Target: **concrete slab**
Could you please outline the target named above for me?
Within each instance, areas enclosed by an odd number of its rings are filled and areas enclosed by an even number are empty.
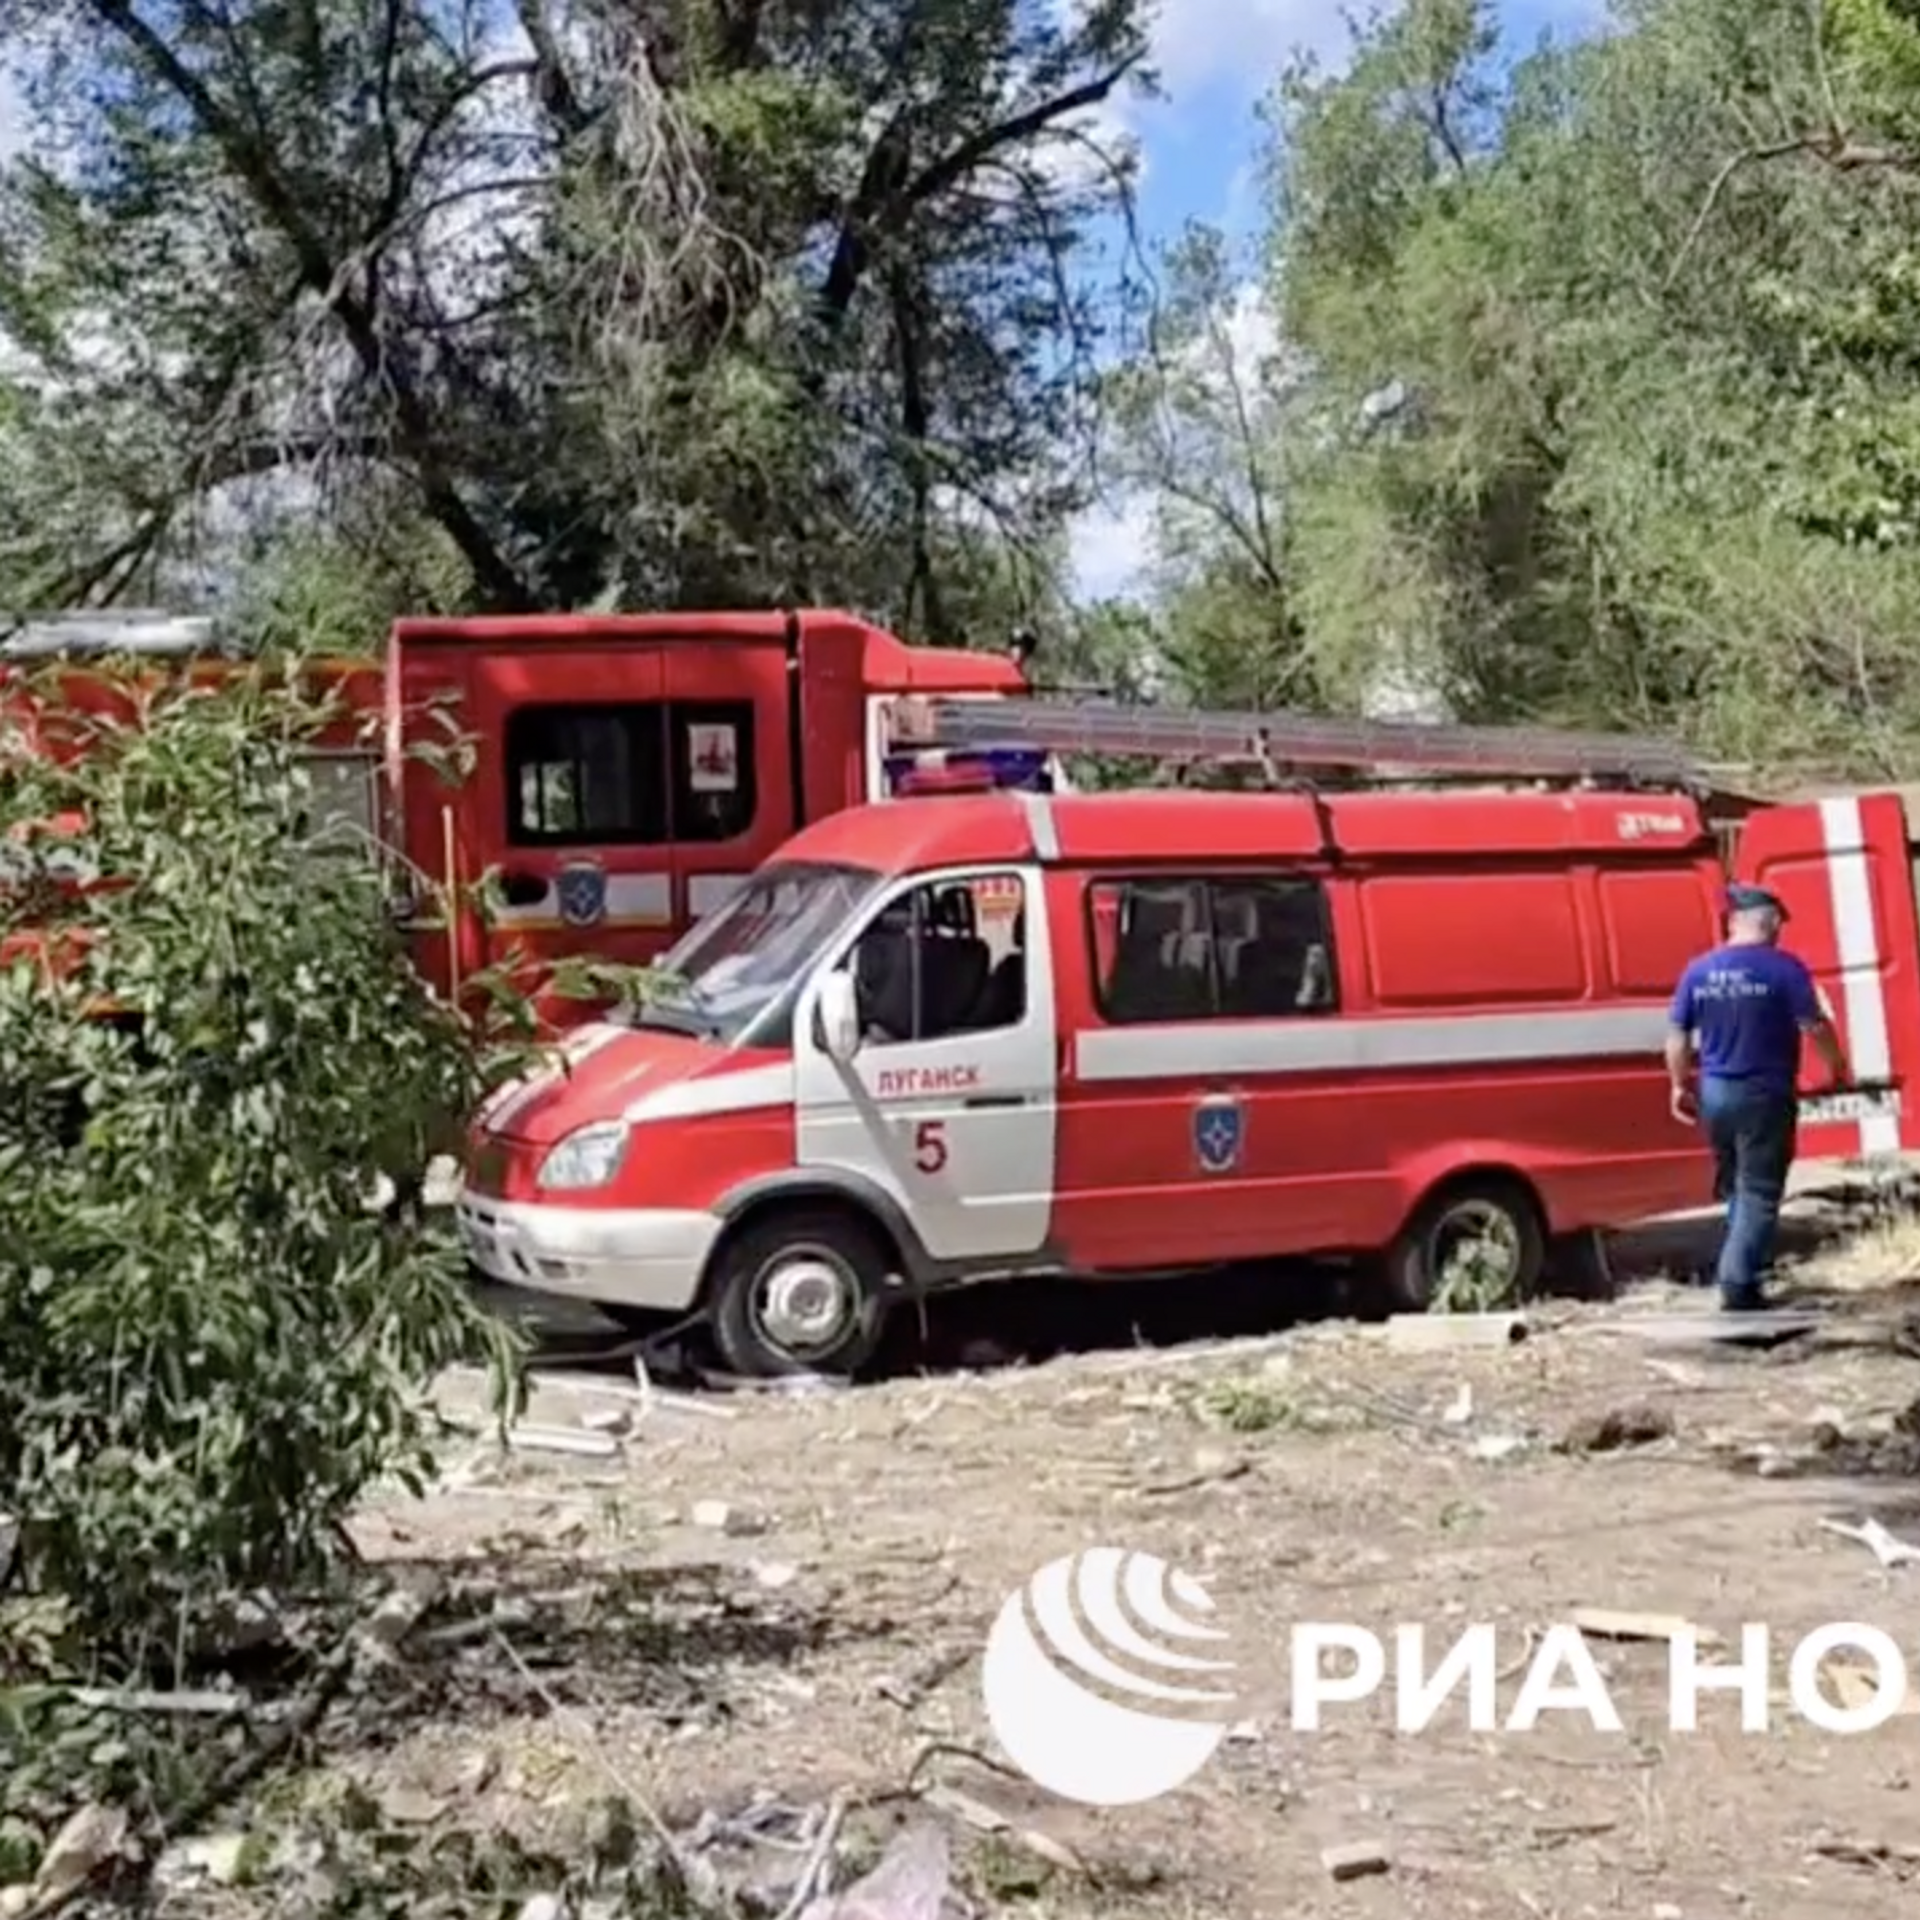
[[[1774,1309],[1761,1312],[1738,1314],[1714,1311],[1700,1313],[1629,1315],[1577,1324],[1579,1331],[1636,1338],[1658,1346],[1706,1347],[1723,1346],[1766,1347],[1808,1335],[1826,1324],[1829,1317],[1802,1309]]]

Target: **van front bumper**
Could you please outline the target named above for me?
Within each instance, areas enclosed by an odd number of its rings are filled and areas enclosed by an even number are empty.
[[[657,1209],[606,1210],[506,1201],[468,1192],[458,1200],[459,1227],[470,1260],[490,1280],[523,1289],[642,1310],[679,1311],[693,1305],[708,1256],[723,1224],[716,1216],[702,1211]]]

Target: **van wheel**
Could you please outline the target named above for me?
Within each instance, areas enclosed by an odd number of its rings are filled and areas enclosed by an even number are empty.
[[[1470,1178],[1438,1190],[1422,1203],[1387,1253],[1383,1278],[1392,1312],[1491,1310],[1512,1307],[1533,1293],[1540,1281],[1546,1259],[1546,1238],[1537,1205],[1528,1189],[1518,1181],[1491,1176]]]
[[[712,1334],[723,1363],[739,1375],[764,1378],[799,1373],[844,1377],[854,1374],[874,1356],[883,1333],[890,1260],[876,1233],[839,1209],[795,1209],[750,1224],[722,1248],[710,1298]]]

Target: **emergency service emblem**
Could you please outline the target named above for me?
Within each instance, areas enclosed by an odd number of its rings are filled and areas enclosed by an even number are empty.
[[[1196,1164],[1203,1173],[1220,1174],[1232,1171],[1240,1163],[1244,1141],[1244,1116],[1241,1103],[1231,1096],[1214,1096],[1199,1102],[1193,1113],[1193,1141]]]
[[[604,870],[595,862],[579,861],[562,866],[557,876],[557,893],[560,916],[568,926],[585,927],[598,923],[605,916],[607,901],[607,879]]]

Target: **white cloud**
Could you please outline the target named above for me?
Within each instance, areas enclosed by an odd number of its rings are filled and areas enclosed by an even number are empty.
[[[17,156],[28,145],[29,133],[27,104],[17,74],[4,66],[0,66],[0,164],[4,164]]]
[[[1302,50],[1326,58],[1339,56],[1349,44],[1348,7],[1339,0],[1241,0],[1240,5],[1222,5],[1219,0],[1161,0],[1154,35],[1154,61],[1176,109],[1197,93],[1218,82],[1231,81],[1241,92],[1263,91],[1289,57]]]
[[[1127,491],[1078,515],[1068,529],[1072,595],[1083,603],[1127,597],[1140,589],[1155,557],[1154,502],[1145,491]]]

